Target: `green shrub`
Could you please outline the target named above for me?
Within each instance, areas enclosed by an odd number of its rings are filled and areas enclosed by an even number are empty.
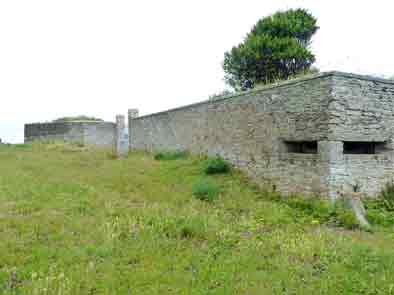
[[[230,164],[227,162],[222,158],[218,156],[214,158],[210,158],[204,161],[203,164],[204,172],[207,174],[213,174],[228,173],[230,170]]]
[[[391,212],[394,211],[394,182],[390,182],[392,183],[387,183],[386,185],[381,192],[379,196],[386,210]]]
[[[340,198],[335,201],[335,203],[330,205],[330,219],[328,220],[330,224],[332,224],[336,226],[343,227],[349,229],[356,229],[360,227],[360,225],[356,217],[354,212],[347,206],[344,200]]]
[[[183,159],[188,157],[188,152],[184,151],[159,151],[154,153],[154,159],[157,160],[172,160]]]
[[[192,188],[192,192],[195,197],[200,200],[210,202],[214,200],[217,196],[220,191],[219,187],[216,183],[211,181],[206,180],[204,181],[200,181],[194,184]]]
[[[390,214],[386,211],[382,210],[370,209],[372,210],[367,210],[366,217],[369,222],[374,225],[378,225],[386,227],[393,226],[394,224],[394,215]]]
[[[337,225],[348,229],[355,229],[360,227],[360,225],[355,215],[351,210],[347,209],[338,209],[335,213],[335,217],[336,223]]]

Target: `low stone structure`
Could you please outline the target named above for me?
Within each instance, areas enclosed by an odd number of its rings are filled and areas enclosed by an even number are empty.
[[[347,191],[356,191],[369,196],[375,196],[386,183],[394,179],[394,82],[370,77],[337,72],[329,72],[284,82],[214,101],[207,101],[175,109],[137,118],[138,112],[132,110],[129,114],[130,149],[147,150],[188,150],[195,154],[220,155],[242,170],[259,183],[286,194],[295,193],[313,194],[327,196],[334,198]]]
[[[116,139],[116,124],[112,122],[92,121],[73,121],[69,122],[59,122],[41,123],[25,124],[24,133],[25,142],[38,141],[36,140],[44,141],[59,140],[87,145],[92,145],[105,148],[114,148]]]

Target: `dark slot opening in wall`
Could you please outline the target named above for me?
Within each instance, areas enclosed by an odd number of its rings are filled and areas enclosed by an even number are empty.
[[[347,141],[349,142],[344,142],[344,144],[343,148],[344,154],[375,154],[385,149],[385,142],[365,142],[351,141]]]
[[[318,145],[317,141],[286,141],[285,143],[287,148],[287,152],[292,153],[315,154],[317,154],[318,150]]]

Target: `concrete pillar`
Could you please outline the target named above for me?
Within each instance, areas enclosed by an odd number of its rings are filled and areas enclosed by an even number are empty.
[[[318,149],[320,156],[321,161],[331,163],[343,162],[343,142],[341,141],[319,141],[318,144]]]
[[[347,180],[347,176],[346,169],[344,162],[343,149],[343,141],[330,141],[319,141],[318,145],[318,149],[320,157],[320,161],[322,166],[322,186],[324,186],[329,198],[334,201],[339,197]]]
[[[125,116],[121,114],[117,115],[116,116],[116,123],[117,127],[124,128],[125,128]]]
[[[116,118],[116,125],[115,152],[118,157],[123,157],[127,156],[128,152],[128,136],[125,123],[125,116],[123,115],[117,115]]]
[[[132,141],[133,137],[132,126],[132,120],[138,117],[139,115],[139,110],[137,109],[129,109],[128,112],[128,123],[129,133],[128,131],[129,137],[129,150],[133,149],[132,148]]]

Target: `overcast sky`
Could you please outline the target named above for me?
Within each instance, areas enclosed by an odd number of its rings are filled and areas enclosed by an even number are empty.
[[[23,124],[27,122],[49,121],[58,117],[85,114],[113,121],[117,113],[126,113],[128,108],[139,108],[141,115],[207,99],[209,95],[224,90],[222,64],[224,52],[240,42],[258,19],[279,10],[302,7],[308,9],[317,17],[320,28],[313,41],[312,49],[317,59],[316,65],[321,71],[336,70],[382,76],[394,76],[393,4],[388,0],[363,1],[269,0],[215,0],[167,0],[146,0],[142,1],[98,0],[0,0],[0,138],[9,142],[23,142]]]

